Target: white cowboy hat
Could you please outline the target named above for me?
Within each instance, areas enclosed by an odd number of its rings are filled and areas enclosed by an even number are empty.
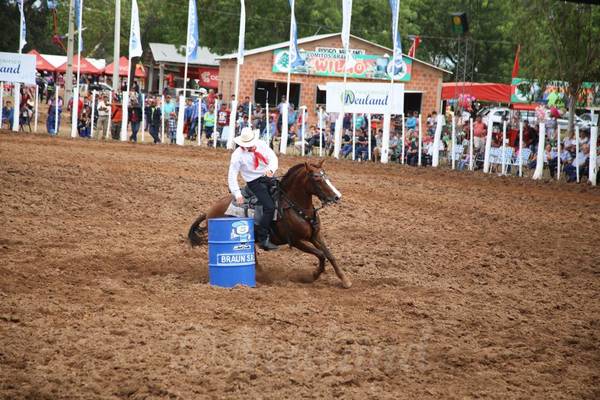
[[[248,127],[242,128],[241,134],[233,139],[235,143],[242,147],[252,147],[256,145],[259,139],[259,130],[253,130]]]

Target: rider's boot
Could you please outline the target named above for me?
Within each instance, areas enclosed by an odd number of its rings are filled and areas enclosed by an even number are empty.
[[[267,251],[277,250],[278,248],[278,246],[274,244],[270,241],[269,237],[267,236],[265,239],[259,242],[259,247],[264,250]]]

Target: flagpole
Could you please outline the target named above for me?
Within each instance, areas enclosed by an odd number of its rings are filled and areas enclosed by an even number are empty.
[[[393,14],[392,18],[394,23],[393,30],[393,54],[391,59],[392,65],[390,79],[388,113],[384,114],[384,127],[382,136],[381,159],[381,163],[387,163],[389,154],[389,138],[391,126],[391,118],[393,98],[393,93],[395,70],[395,59],[397,48],[398,27],[399,19],[399,4],[400,0],[395,0]],[[401,60],[402,58],[402,54],[400,54]]]
[[[77,137],[78,133],[77,134],[78,114],[79,112],[78,107],[79,99],[80,81],[81,59],[81,55],[82,27],[83,0],[74,0],[79,2],[78,25],[78,55],[77,64],[76,85],[74,94],[73,98],[72,113],[71,139]]]
[[[229,126],[229,134],[227,142],[227,149],[233,149],[234,144],[233,139],[235,135],[235,131],[237,119],[237,102],[239,85],[240,69],[239,60],[236,65],[236,71],[234,93],[234,98],[231,102],[231,108]]]
[[[202,123],[202,100],[203,98],[201,94],[198,100],[198,107],[197,113],[198,111],[197,118],[197,145],[200,146],[201,144]]]
[[[145,96],[142,92],[141,97],[141,102],[142,116],[141,127],[142,133],[141,138],[141,142],[144,143],[145,139],[145,127],[146,123],[145,110]]]
[[[91,115],[90,137],[91,138],[95,137],[94,136],[94,128],[95,110],[96,94],[96,90],[93,90],[92,93]]]
[[[339,159],[339,155],[341,146],[341,139],[345,114],[344,108],[346,99],[347,75],[347,66],[349,55],[349,50],[350,46],[349,42],[352,7],[352,0],[343,0],[343,13],[342,40],[344,48],[344,70],[343,81],[342,100],[341,111],[335,124],[334,137],[334,150],[333,154],[336,159]],[[347,13],[349,13],[349,20],[345,21]]]
[[[126,91],[123,95],[122,104],[122,118],[120,140],[123,141],[127,141],[128,114],[129,100],[130,87],[131,71],[131,54],[129,54],[128,59],[128,65],[127,80]]]
[[[240,0],[240,20],[239,25],[238,48],[238,54],[237,59],[235,81],[234,94],[234,98],[231,103],[229,126],[229,133],[227,141],[227,149],[234,149],[234,144],[233,140],[235,136],[235,130],[237,122],[237,110],[239,91],[240,67],[243,64],[244,58],[245,23],[245,5],[244,0]]]
[[[20,107],[20,93],[21,83],[15,83],[14,88],[13,99],[14,103],[13,112],[12,130],[17,133],[19,129]],[[25,28],[24,11],[24,7],[23,0],[17,0],[18,2],[20,19],[19,42],[19,49],[18,54],[22,54],[22,49],[26,43],[26,39],[24,30]],[[3,106],[0,104],[0,108]]]
[[[295,25],[295,0],[291,0],[290,29],[288,52],[288,65],[286,89],[286,100],[282,114],[282,129],[280,137],[280,154],[286,154],[287,149],[288,131],[288,117],[290,98],[289,100],[290,93],[292,61],[292,53],[293,29],[293,25]]]
[[[190,54],[191,52],[196,58],[198,41],[197,30],[197,19],[196,0],[189,0],[188,7],[188,18],[187,25],[186,52],[184,71],[184,79],[182,95],[179,96],[179,108],[176,133],[176,145],[184,145],[184,139],[183,132],[184,124],[185,100],[187,92],[187,87],[188,65]],[[194,42],[191,44],[191,38]]]
[[[55,86],[55,100],[54,104],[55,108],[54,112],[55,112],[54,133],[57,137],[59,133],[59,131],[58,133],[59,125],[58,121],[59,117],[59,113],[58,109],[59,105],[59,95],[58,97],[59,86],[57,81],[54,82]],[[63,106],[64,104],[64,91],[63,93]]]
[[[38,130],[38,109],[39,91],[39,87],[36,83],[35,90],[36,90],[35,95],[35,106],[34,125],[34,130],[37,134]]]
[[[4,82],[2,81],[0,81],[0,129],[2,129],[3,125],[2,120],[3,122],[2,115],[3,111],[2,111],[4,103],[3,101],[4,93]]]

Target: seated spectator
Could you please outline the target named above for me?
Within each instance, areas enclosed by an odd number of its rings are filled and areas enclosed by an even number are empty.
[[[352,138],[350,134],[349,135],[348,130],[344,130],[344,132],[342,136],[342,150],[341,148],[342,155],[345,159],[352,151]]]
[[[2,120],[0,124],[0,128],[4,127],[5,123],[7,125],[7,129],[11,128],[14,117],[14,106],[13,108],[12,103],[10,100],[6,100],[5,105],[2,109]]]
[[[356,156],[358,160],[367,160],[368,158],[368,148],[369,138],[367,133],[364,128],[361,128],[360,133],[360,134],[357,139],[357,141]]]
[[[410,136],[406,154],[407,156],[407,164],[412,166],[416,166],[418,161],[418,141],[414,134]]]
[[[576,181],[577,177],[577,169],[579,166],[579,173],[580,177],[583,175],[588,175],[589,159],[589,144],[583,144],[580,151],[572,161],[566,163],[564,169],[565,175],[566,173],[567,182],[572,182]]]
[[[553,156],[548,163],[550,171],[551,177],[555,178],[554,177],[557,171],[558,167],[558,154],[554,149],[553,151]],[[564,149],[563,149],[560,155],[560,157],[561,165],[565,165],[571,161],[572,157],[570,152]]]
[[[377,134],[375,137],[375,144],[372,150],[373,154],[373,159],[374,161],[378,161],[381,159],[381,155],[382,137],[383,132],[381,129],[377,130]]]

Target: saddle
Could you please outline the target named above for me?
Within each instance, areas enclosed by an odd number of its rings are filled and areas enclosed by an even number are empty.
[[[228,216],[249,218],[253,218],[257,224],[261,218],[263,213],[262,205],[258,201],[258,199],[247,185],[241,191],[244,201],[243,205],[238,205],[233,197],[225,213]],[[278,185],[279,181],[273,178],[273,183],[269,189],[270,194],[275,204],[275,211],[273,221],[278,221],[278,210],[279,196]]]

